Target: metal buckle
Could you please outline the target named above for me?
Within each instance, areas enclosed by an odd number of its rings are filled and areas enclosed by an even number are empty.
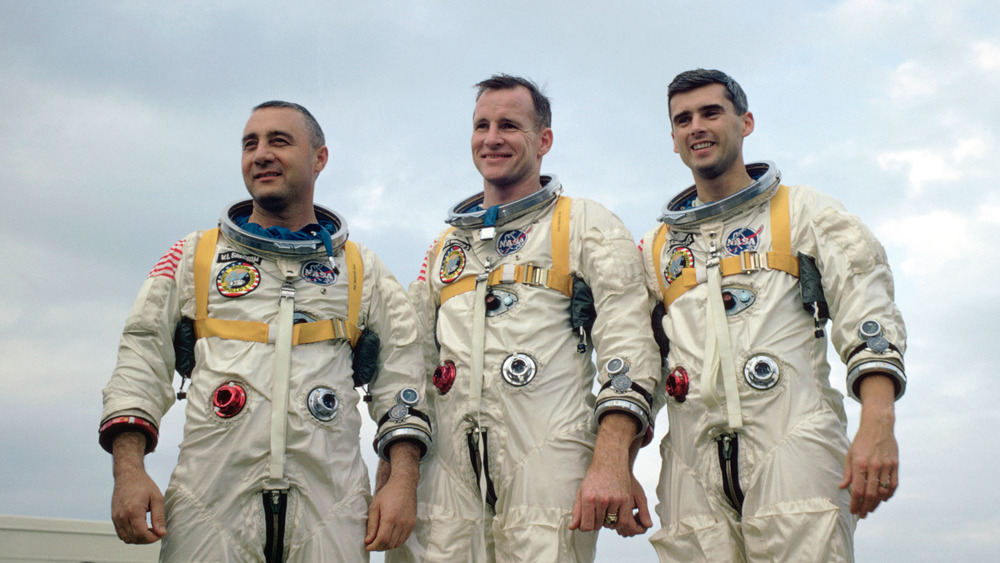
[[[548,278],[549,270],[547,269],[534,266],[531,266],[530,274],[529,279],[529,283],[540,285],[546,285]]]
[[[744,274],[755,272],[761,270],[760,255],[755,251],[746,251],[740,254],[740,258],[741,268]]]

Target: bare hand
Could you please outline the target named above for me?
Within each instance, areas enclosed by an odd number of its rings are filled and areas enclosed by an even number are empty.
[[[842,480],[839,486],[842,490],[850,485],[851,493],[850,512],[862,518],[874,511],[878,505],[892,497],[898,486],[898,446],[893,432],[894,420],[893,402],[895,390],[892,380],[882,376],[868,376],[861,383],[862,413],[858,431],[848,451]]]
[[[142,460],[145,446],[145,437],[137,433],[127,432],[116,437],[113,444],[115,485],[111,504],[112,520],[119,538],[127,544],[148,544],[157,541],[166,534],[163,496],[157,486],[145,471]],[[147,523],[147,513],[150,514],[151,525]]]
[[[647,499],[642,486],[632,473],[631,478],[631,491],[632,499],[637,508],[624,518],[619,514],[619,520],[615,529],[618,534],[623,537],[630,537],[643,534],[653,525],[647,504]]]
[[[419,448],[410,442],[398,442],[391,445],[389,451],[390,463],[385,465],[381,462],[376,474],[376,492],[369,508],[367,531],[365,542],[367,551],[382,551],[398,547],[406,541],[416,524],[416,488],[419,475]]]
[[[592,462],[577,493],[569,529],[587,532],[605,527],[630,531],[639,526],[632,514],[638,503],[634,500],[629,463],[629,447],[636,433],[636,423],[629,414],[609,413],[603,417],[599,431]]]

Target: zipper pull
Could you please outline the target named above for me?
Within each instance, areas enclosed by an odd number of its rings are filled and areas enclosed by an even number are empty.
[[[732,454],[732,443],[731,445],[732,438],[728,435],[722,435],[722,442],[723,456],[726,461],[730,461]]]

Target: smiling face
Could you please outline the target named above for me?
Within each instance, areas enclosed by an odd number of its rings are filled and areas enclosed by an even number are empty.
[[[256,205],[273,213],[280,213],[289,208],[305,206],[311,209],[316,177],[325,166],[328,156],[327,147],[313,147],[304,116],[294,109],[267,107],[254,111],[245,126],[242,143],[242,172],[246,186]]]
[[[484,178],[485,206],[510,202],[530,194],[541,188],[539,176],[542,158],[551,148],[553,136],[551,128],[538,126],[530,93],[527,88],[519,86],[511,89],[486,90],[479,98],[474,111],[471,147],[475,165]]]
[[[674,94],[669,101],[674,150],[691,170],[698,185],[715,184],[732,193],[746,185],[731,186],[730,179],[743,183],[746,175],[742,154],[742,140],[753,131],[754,123],[753,116],[749,111],[741,115],[737,114],[733,104],[726,95],[725,86],[716,83]]]

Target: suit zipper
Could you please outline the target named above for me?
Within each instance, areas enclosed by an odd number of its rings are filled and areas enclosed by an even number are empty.
[[[479,477],[482,471],[486,484],[486,502],[491,507],[495,507],[497,497],[492,479],[489,472],[488,452],[487,429],[473,428],[468,431],[467,436],[470,454],[470,458],[476,478],[477,489],[479,485]],[[483,458],[480,458],[479,451],[479,440],[482,440],[483,450]]]
[[[732,507],[741,515],[744,499],[744,494],[739,483],[739,454],[738,435],[723,434],[717,440],[724,493]]]
[[[271,490],[263,492],[266,517],[266,541],[264,551],[266,563],[281,563],[283,554],[284,528],[284,522],[286,506],[286,492],[281,490]]]

